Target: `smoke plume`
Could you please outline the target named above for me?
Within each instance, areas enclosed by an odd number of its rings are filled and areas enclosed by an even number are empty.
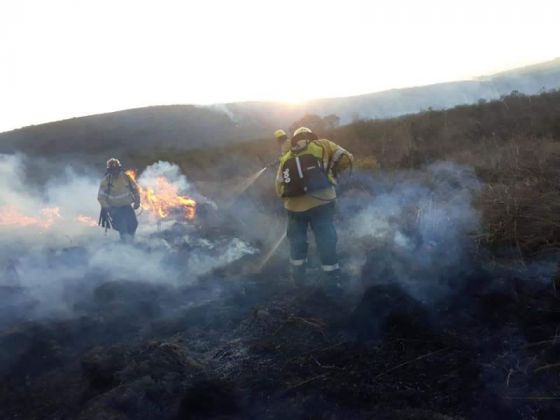
[[[157,221],[147,211],[139,215],[140,224],[134,244],[121,243],[115,231],[105,231],[96,225],[99,208],[97,196],[101,174],[79,175],[69,168],[64,169],[45,182],[32,185],[26,177],[26,157],[1,155],[0,163],[0,267],[3,271],[0,281],[0,286],[7,292],[0,296],[0,313],[5,314],[4,323],[10,318],[19,318],[32,319],[47,316],[73,316],[76,301],[104,282],[116,280],[152,283],[173,287],[187,286],[197,281],[200,277],[243,257],[258,252],[253,246],[236,237],[221,237],[205,238],[203,229],[193,221],[177,222],[173,220]],[[207,204],[214,204],[198,193],[176,166],[166,162],[157,162],[141,173],[138,182],[144,188],[154,187],[162,176],[179,192]]]
[[[390,174],[379,173],[375,176],[356,173],[354,180],[343,191],[339,206],[342,219],[341,236],[344,251],[348,256],[348,268],[368,281],[382,282],[397,281],[415,298],[425,301],[437,300],[453,287],[453,280],[462,278],[457,271],[468,269],[469,248],[471,244],[469,234],[477,232],[480,224],[479,214],[473,205],[473,198],[482,186],[471,168],[447,162],[439,162],[420,170]]]

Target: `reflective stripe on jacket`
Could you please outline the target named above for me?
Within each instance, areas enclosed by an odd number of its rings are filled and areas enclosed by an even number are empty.
[[[138,186],[132,178],[123,172],[113,175],[109,174],[104,177],[100,185],[98,195],[98,200],[103,208],[114,207],[120,207],[129,205],[139,200],[139,193]]]
[[[336,183],[335,175],[347,169],[351,164],[353,157],[348,151],[336,144],[326,139],[321,139],[310,142],[306,149],[296,153],[289,151],[282,156],[276,178],[276,191],[278,196],[282,197],[283,193],[282,170],[283,164],[289,159],[303,153],[310,153],[318,158],[323,160],[323,165],[327,170],[327,175],[330,181],[334,184]],[[301,196],[289,197],[283,197],[284,206],[288,211],[301,212],[323,205],[336,199],[336,193],[334,187],[332,186],[325,189]]]

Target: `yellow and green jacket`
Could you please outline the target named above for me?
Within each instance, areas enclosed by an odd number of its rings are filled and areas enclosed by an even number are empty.
[[[289,139],[286,139],[286,140],[280,143],[281,155],[282,156],[283,156],[288,152],[290,151],[291,144]]]
[[[140,196],[138,187],[135,181],[130,176],[123,172],[116,174],[107,174],[101,182],[98,194],[98,200],[103,208],[116,207],[121,207],[133,204],[136,201],[140,202]]]
[[[321,139],[310,142],[306,149],[296,152],[289,150],[280,158],[280,163],[276,178],[276,194],[283,199],[284,206],[287,210],[295,212],[302,212],[318,206],[323,205],[336,199],[336,192],[334,187],[337,175],[351,166],[353,159],[353,155],[338,145],[326,139]],[[282,197],[284,186],[282,180],[282,170],[285,162],[289,159],[305,153],[310,153],[316,157],[323,160],[323,167],[327,169],[327,176],[332,185],[325,189],[319,191],[315,191],[312,195],[306,194],[300,196]]]

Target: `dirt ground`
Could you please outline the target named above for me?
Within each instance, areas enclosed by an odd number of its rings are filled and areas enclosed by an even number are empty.
[[[151,285],[129,281],[106,281],[75,305],[77,316],[67,320],[19,321],[3,326],[0,335],[0,419],[307,419],[497,419],[557,419],[560,415],[560,372],[559,303],[551,285],[518,278],[512,270],[497,274],[481,268],[464,273],[461,285],[445,299],[429,305],[414,299],[396,282],[371,279],[377,259],[372,254],[362,269],[362,282],[368,286],[360,292],[334,298],[326,296],[316,283],[319,273],[310,271],[310,284],[298,290],[289,284],[286,271],[273,267],[258,275],[241,275],[222,270],[199,280],[198,284],[181,288]],[[18,297],[18,287],[5,287],[2,292]]]

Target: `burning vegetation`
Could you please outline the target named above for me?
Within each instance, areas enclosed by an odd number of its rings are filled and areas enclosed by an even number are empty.
[[[5,227],[19,228],[26,227],[37,227],[43,229],[49,229],[59,223],[66,223],[69,221],[64,218],[59,207],[44,208],[39,211],[40,216],[30,216],[25,214],[16,207],[8,206],[0,208],[0,226]],[[91,217],[79,214],[71,222],[92,227],[97,226],[97,221]]]
[[[121,244],[100,234],[100,229],[84,229],[64,242],[44,244],[40,251],[17,246],[8,227],[21,226],[23,231],[66,229],[70,225],[95,225],[96,220],[79,215],[96,214],[97,207],[80,206],[95,197],[98,179],[48,192],[49,201],[27,201],[18,196],[11,207],[1,207],[0,228],[5,229],[0,290],[0,418],[150,419],[244,418],[273,419],[297,418],[416,419],[555,419],[560,417],[558,302],[555,255],[545,252],[558,242],[549,198],[555,196],[553,171],[557,148],[557,134],[547,134],[546,140],[529,136],[510,144],[515,161],[502,152],[514,123],[493,124],[492,117],[504,115],[500,102],[385,121],[359,122],[332,133],[349,141],[348,148],[361,156],[375,155],[388,170],[371,173],[359,164],[351,180],[339,186],[339,246],[341,262],[348,274],[347,294],[333,300],[318,289],[319,263],[311,258],[309,282],[299,289],[289,285],[285,251],[274,228],[278,213],[266,173],[248,191],[240,182],[241,197],[230,212],[222,205],[216,224],[204,225],[202,200],[173,165],[155,164],[138,175],[143,201],[141,227],[164,221],[160,229],[140,231],[136,245]],[[484,247],[489,217],[492,225],[512,235],[499,250]],[[532,98],[514,97],[506,101],[513,120],[529,111],[514,111],[518,105],[534,106],[550,96]],[[483,131],[482,141],[459,141],[443,128],[457,127],[457,136]],[[67,191],[88,190],[80,200],[64,202]],[[391,159],[393,148],[410,140],[412,146]],[[247,269],[263,257],[268,262],[256,273]],[[422,153],[427,153],[443,162],[426,166]],[[550,117],[553,108],[545,105],[533,115]],[[539,249],[538,257],[522,259],[525,249]],[[458,124],[475,124],[479,115],[485,122],[475,130]],[[521,153],[538,147],[547,158]],[[546,127],[543,122],[524,126],[525,130]],[[395,162],[413,162],[402,172]],[[468,159],[488,157],[482,165]],[[33,235],[33,245],[46,238]],[[477,153],[461,153],[472,145]],[[278,255],[267,252],[278,244]],[[504,161],[516,163],[508,171]],[[495,156],[498,167],[490,167]]]
[[[141,208],[149,220],[193,220],[196,215],[197,203],[192,197],[180,194],[178,186],[173,184],[171,180],[164,175],[159,175],[154,178],[140,180],[139,185],[142,203]],[[0,227],[11,228],[32,228],[49,229],[66,225],[70,223],[90,227],[95,227],[99,224],[96,219],[91,216],[83,214],[69,215],[70,211],[60,206],[47,206],[40,208],[30,208],[23,210],[13,205],[0,206]],[[137,181],[137,172],[130,169],[127,174]]]
[[[29,216],[24,214],[17,208],[13,206],[5,206],[0,209],[0,226],[28,227],[26,226],[45,228],[45,229],[49,228],[58,221],[62,219],[59,208],[57,207],[40,209],[40,216]]]
[[[554,418],[559,413],[553,402],[558,388],[557,363],[557,298],[545,280],[551,273],[483,265],[475,242],[468,235],[479,223],[471,201],[481,186],[470,168],[440,163],[415,172],[383,179],[359,172],[341,191],[341,257],[351,275],[345,296],[333,300],[316,287],[320,271],[312,259],[309,284],[295,290],[288,282],[287,268],[274,258],[257,273],[248,274],[246,267],[257,251],[243,239],[247,221],[254,225],[263,202],[237,201],[235,212],[248,218],[233,227],[228,213],[222,219],[230,221],[228,228],[210,229],[190,223],[197,205],[179,192],[187,190],[163,165],[148,169],[138,178],[148,220],[176,220],[159,230],[141,234],[137,245],[97,242],[12,254],[3,277],[12,283],[1,286],[0,331],[0,416],[4,418],[129,418],[133,419],[252,418],[382,418],[393,419],[534,418],[535,414]],[[44,220],[57,219],[63,211],[46,213]]]
[[[170,217],[181,218],[188,220],[192,220],[196,215],[196,201],[190,197],[180,194],[177,186],[172,184],[169,179],[162,175],[156,177],[152,182],[138,182],[137,175],[136,170],[125,171],[132,179],[138,183],[141,197],[141,208],[152,217],[159,219],[166,219]]]

